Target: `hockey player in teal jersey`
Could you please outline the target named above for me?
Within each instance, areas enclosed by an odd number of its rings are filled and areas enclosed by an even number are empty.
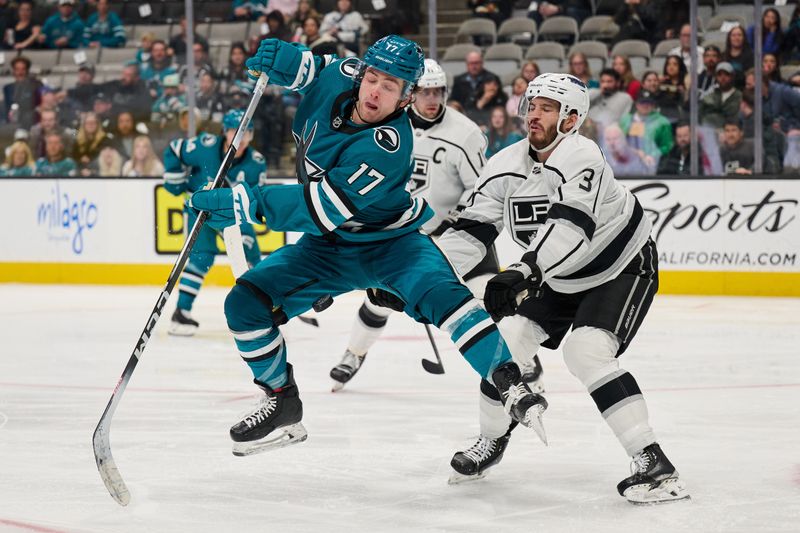
[[[423,70],[423,52],[417,44],[396,36],[385,37],[370,47],[362,61],[356,58],[314,57],[306,47],[266,38],[247,65],[251,72],[268,74],[271,83],[304,93],[292,127],[297,146],[297,178],[300,183],[253,188],[241,183],[232,188],[196,192],[191,199],[192,208],[209,211],[208,223],[217,228],[263,219],[276,230],[305,232],[297,244],[284,246],[239,278],[225,301],[225,314],[239,352],[254,374],[256,384],[266,393],[256,407],[230,429],[234,455],[245,455],[305,440],[307,434],[302,424],[302,406],[279,325],[312,307],[317,300],[368,287],[372,298],[447,331],[466,360],[482,377],[493,382],[514,418],[542,433],[540,416],[548,404],[525,385],[495,324],[455,274],[442,253],[419,229],[434,214],[422,198],[412,198],[409,192],[413,143],[411,126],[404,109]]]
[[[165,171],[164,175],[165,187],[172,194],[179,195],[200,190],[213,180],[243,115],[243,111],[231,110],[223,117],[224,136],[217,136],[205,133],[189,139],[176,139],[165,149],[164,156]],[[217,232],[211,226],[203,226],[180,279],[177,307],[172,317],[169,334],[187,336],[195,334],[198,324],[191,316],[190,312],[205,276],[211,267],[218,252],[217,243]],[[248,145],[253,133],[247,132],[243,138],[238,152],[227,174],[228,184],[245,183],[254,187],[265,183],[267,170],[265,158],[257,151]],[[246,259],[251,268],[258,263],[261,257],[254,230],[249,224],[244,224],[241,229]],[[186,228],[192,228],[197,216],[194,210],[186,209],[187,215]]]

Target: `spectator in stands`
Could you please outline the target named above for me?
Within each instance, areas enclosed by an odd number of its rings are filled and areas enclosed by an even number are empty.
[[[309,48],[314,55],[336,54],[340,54],[338,41],[329,34],[324,34],[320,33],[320,24],[317,19],[310,17],[303,22],[302,32],[299,37],[299,42]]]
[[[268,0],[266,8],[266,12],[269,13],[277,10],[283,15],[284,19],[287,23],[298,10],[299,6],[299,0]]]
[[[784,64],[788,64],[800,62],[800,3],[797,3],[793,11],[783,40],[781,54]]]
[[[132,157],[123,165],[122,172],[122,177],[143,177],[162,176],[164,172],[164,166],[155,154],[151,141],[147,136],[137,136],[134,142]]]
[[[611,166],[615,176],[648,175],[653,172],[653,168],[647,165],[640,154],[628,144],[624,134],[618,124],[614,123],[609,123],[603,129],[603,144],[605,158]]]
[[[140,38],[140,45],[137,51],[135,60],[141,70],[146,64],[148,64],[151,58],[151,50],[153,42],[155,42],[156,38],[154,32],[145,32]]]
[[[113,143],[118,152],[125,158],[128,159],[132,157],[134,146],[134,140],[139,134],[136,130],[135,120],[132,114],[126,110],[117,115],[116,122],[113,132]]]
[[[40,88],[40,103],[36,110],[40,117],[45,110],[52,110],[57,114],[59,126],[71,128],[77,126],[79,121],[78,110],[62,100],[59,99],[59,89],[45,85]]]
[[[533,19],[540,25],[548,18],[555,16],[567,16],[576,19],[579,26],[587,17],[592,16],[593,10],[590,0],[551,0],[543,2],[532,2],[529,6],[528,17]]]
[[[303,24],[307,18],[312,17],[319,21],[322,21],[322,15],[315,9],[313,7],[310,0],[300,0],[297,9],[290,19],[289,22],[290,29],[294,32],[294,36],[293,41],[296,42],[303,30]]]
[[[219,80],[220,78],[222,93],[227,92],[228,87],[235,81],[248,81],[247,70],[245,63],[247,56],[247,52],[242,42],[234,42],[231,47],[227,67],[220,72]]]
[[[283,150],[282,142],[284,137],[285,115],[284,101],[282,95],[284,91],[276,86],[269,86],[264,95],[254,117],[255,134],[254,139],[256,147],[267,158],[268,168],[278,168]],[[246,105],[250,95],[246,94],[242,106]]]
[[[129,64],[123,68],[120,79],[108,82],[102,86],[102,92],[111,96],[112,112],[116,115],[123,112],[130,112],[136,122],[145,122],[149,120],[152,106],[152,99],[144,81],[141,79],[139,67],[134,64]]]
[[[463,114],[465,114],[465,110],[462,104],[456,100],[453,99],[449,99],[446,104],[449,107]]]
[[[177,74],[172,74],[164,78],[163,87],[163,93],[153,104],[152,109],[151,122],[155,123],[162,129],[177,125],[178,114],[182,108],[186,107],[186,100],[184,95],[180,93],[180,81]]]
[[[657,40],[672,39],[679,36],[683,25],[689,22],[690,18],[689,11],[689,0],[650,0],[654,5],[654,9],[659,15],[658,31]]]
[[[677,175],[681,176],[690,175],[691,171],[690,155],[691,143],[691,130],[689,124],[682,121],[675,126],[674,145],[670,151],[660,159],[657,171],[657,175]],[[703,175],[703,165],[698,164],[698,168],[699,174]]]
[[[200,42],[193,43],[195,82],[195,89],[198,85],[199,81],[203,74],[207,73],[216,78],[216,74],[212,65],[209,55],[208,45]],[[186,79],[188,75],[188,65],[185,64],[180,66],[179,73],[181,84],[185,86],[187,83]],[[181,89],[185,93],[185,87]]]
[[[234,20],[243,21],[254,21],[263,16],[266,12],[267,0],[234,0],[232,4]]]
[[[654,97],[648,90],[641,90],[635,102],[634,112],[625,115],[620,122],[620,126],[627,138],[629,144],[638,151],[647,165],[654,169],[657,161],[671,150],[673,143],[672,128],[667,118],[656,110],[656,102]]]
[[[528,84],[531,81],[541,74],[540,69],[538,65],[535,61],[526,61],[522,66],[520,76],[525,79]]]
[[[230,84],[229,84],[223,98],[224,103],[226,108],[233,109],[243,109],[247,106],[253,85],[250,81],[243,81],[237,80]]]
[[[29,146],[26,142],[20,140],[13,143],[6,151],[5,163],[0,168],[0,176],[5,177],[19,177],[32,176],[34,171],[35,166],[34,159]]]
[[[754,159],[754,147],[752,139],[745,139],[742,125],[738,118],[725,121],[720,150],[720,156],[723,166],[724,173],[728,175],[733,174],[752,174]]]
[[[89,168],[89,164],[97,158],[103,148],[110,145],[111,141],[109,137],[106,133],[97,116],[92,111],[84,115],[81,125],[77,132],[76,139],[72,152],[72,157],[78,165],[80,172]]]
[[[86,176],[117,177],[121,177],[124,160],[120,153],[112,146],[109,145],[102,148],[98,157],[89,164],[87,168],[80,171],[81,175]]]
[[[211,121],[217,123],[221,123],[225,110],[221,97],[217,90],[217,86],[216,82],[209,72],[203,72],[200,76],[198,85],[198,89],[196,99],[196,106],[199,111],[200,117],[203,122]]]
[[[676,55],[667,56],[663,69],[663,73],[660,79],[659,91],[655,96],[660,112],[674,124],[683,117],[685,105],[686,105],[688,92],[687,69],[681,57]]]
[[[592,78],[591,70],[587,56],[584,53],[576,51],[571,53],[568,58],[569,68],[568,72],[582,81],[590,89],[594,89],[599,87],[598,81]]]
[[[337,0],[337,10],[326,14],[322,22],[320,32],[327,33],[338,39],[347,49],[357,55],[359,54],[359,39],[365,36],[369,32],[369,27],[361,14],[357,11],[352,10],[352,0]]]
[[[485,154],[488,159],[503,149],[511,145],[524,138],[520,133],[516,131],[504,106],[497,106],[492,108],[488,127],[486,134],[488,139],[488,143]]]
[[[101,92],[96,95],[93,105],[92,111],[98,118],[102,126],[106,129],[110,129],[113,122],[113,118],[114,114],[113,109],[113,100],[111,95]]]
[[[0,35],[5,37],[7,28],[12,27],[15,21],[14,19],[13,10],[15,6],[10,5],[9,0],[0,0]]]
[[[686,67],[687,71],[691,68],[691,25],[687,23],[681,27],[679,37],[680,45],[668,51],[668,55],[676,55],[681,57]],[[702,47],[698,45],[696,48],[696,53],[698,58],[702,58],[704,51]],[[703,70],[703,66],[698,61],[697,69],[696,69],[699,75]]]
[[[703,53],[703,61],[704,67],[703,71],[698,74],[698,91],[700,99],[713,90],[716,84],[716,67],[721,60],[721,51],[716,45],[707,45]]]
[[[742,26],[738,25],[729,31],[726,40],[726,48],[723,54],[723,60],[729,63],[734,67],[736,75],[734,84],[740,89],[744,79],[744,72],[754,67],[754,59],[752,50],[745,36],[745,30]]]
[[[157,98],[161,96],[163,82],[166,77],[178,73],[172,63],[172,58],[168,56],[166,44],[161,40],[157,40],[152,43],[150,61],[140,70],[140,77],[147,83],[150,94],[153,98]]]
[[[268,33],[256,34],[252,35],[249,41],[250,54],[252,55],[256,53],[261,41],[268,38],[273,38],[289,42],[292,38],[292,34],[283,17],[279,11],[275,10],[266,16],[266,24],[261,25],[262,30],[266,29]]]
[[[52,15],[46,20],[38,39],[45,47],[54,49],[69,48],[73,49],[81,47],[84,43],[84,25],[79,16],[74,11],[74,0],[58,0],[58,13]]]
[[[650,70],[644,72],[642,76],[641,85],[641,89],[649,91],[652,95],[657,96],[660,87],[661,81],[661,76],[657,72]]]
[[[186,38],[187,24],[186,16],[180,18],[180,31],[170,39],[168,47],[167,54],[170,58],[174,57],[178,64],[182,65],[186,62],[187,46]],[[194,43],[203,43],[208,50],[208,40],[201,36],[195,31],[194,36]],[[157,41],[152,44],[155,46],[158,41]],[[152,55],[156,55],[154,51]]]
[[[784,36],[781,23],[780,13],[774,8],[770,7],[763,11],[761,23],[762,25],[762,53],[767,53],[778,54],[782,51]],[[755,48],[755,27],[751,24],[746,33],[748,42],[751,48]]]
[[[777,130],[773,127],[773,118],[766,109],[762,116],[763,173],[768,174],[779,174],[783,171],[786,139],[781,131]],[[744,138],[755,139],[755,120],[754,105],[755,99],[754,88],[743,90],[739,116],[743,126]]]
[[[479,113],[473,113],[473,115],[478,115],[482,117],[483,123],[487,123],[492,109],[499,106],[505,108],[508,97],[502,89],[499,80],[490,78],[484,81],[480,90],[475,103],[475,111]],[[468,108],[468,113],[471,111]],[[482,121],[478,120],[479,124]]]
[[[499,78],[494,74],[483,68],[483,59],[480,52],[469,52],[466,57],[466,72],[455,77],[452,90],[451,98],[459,102],[468,112],[475,109],[477,100],[482,91],[483,85],[486,80],[492,79],[496,81],[499,87],[500,82]]]
[[[51,132],[44,135],[45,149],[45,155],[37,159],[34,174],[38,176],[47,176],[60,177],[75,176],[77,172],[77,166],[74,160],[66,156],[66,152],[63,140],[61,134],[56,132]]]
[[[762,68],[763,76],[770,81],[778,83],[782,83],[783,81],[781,74],[780,63],[778,56],[772,53],[765,53],[762,58]]]
[[[32,2],[28,1],[23,1],[18,4],[17,11],[17,18],[16,23],[7,28],[5,36],[5,42],[10,49],[17,50],[21,50],[38,47],[38,38],[41,33],[41,27],[33,22],[32,18],[33,8]]]
[[[716,68],[716,86],[714,90],[701,99],[699,107],[699,123],[720,129],[728,122],[738,117],[742,95],[740,91],[733,86],[734,72],[733,66],[726,62],[720,62]]]
[[[528,84],[524,77],[519,76],[514,79],[511,86],[511,90],[512,94],[510,95],[506,104],[506,109],[509,116],[513,119],[518,118],[520,100],[521,101],[524,97]]]
[[[764,102],[763,108],[765,114],[768,113],[774,120],[773,124],[785,133],[788,137],[800,135],[800,92],[785,84],[772,82],[762,78],[762,94]],[[745,84],[746,88],[755,88],[755,75],[753,69],[747,70]]]
[[[621,90],[626,91],[634,101],[635,100],[641,87],[641,83],[636,79],[632,71],[631,63],[626,56],[619,55],[615,55],[612,60],[612,68],[620,74],[621,84]]]
[[[73,88],[67,90],[64,95],[69,102],[81,113],[89,111],[92,107],[95,96],[101,89],[100,85],[94,83],[95,70],[93,66],[87,63],[84,63],[79,66],[77,82]]]
[[[466,5],[471,9],[474,16],[478,18],[487,18],[493,21],[497,27],[505,20],[511,17],[513,6],[513,1],[509,0],[468,0]]]
[[[646,0],[626,0],[620,6],[614,17],[614,22],[619,26],[619,30],[613,41],[615,43],[623,40],[632,39],[644,40],[652,43],[658,39],[657,29],[658,25],[659,15]]]
[[[3,91],[5,106],[5,117],[9,122],[18,124],[20,128],[29,129],[35,121],[35,109],[40,104],[39,90],[42,85],[40,81],[30,74],[31,61],[22,55],[11,60],[12,73],[14,81],[4,86]]]
[[[590,89],[590,106],[588,115],[595,123],[605,126],[618,123],[622,117],[630,112],[633,102],[629,94],[620,90],[621,80],[619,74],[614,69],[608,68],[602,71],[600,75],[600,85],[598,89]]]
[[[109,0],[96,0],[96,7],[97,11],[88,17],[84,31],[84,41],[90,47],[94,48],[98,47],[115,48],[124,47],[126,42],[126,34],[121,20],[118,15],[109,9]]]
[[[58,117],[56,111],[52,110],[42,110],[40,117],[40,122],[30,128],[30,137],[29,144],[35,158],[39,158],[45,156],[46,152],[46,145],[45,138],[48,134],[55,133],[61,135],[67,133],[58,125]],[[72,137],[69,135],[64,135],[68,140]]]

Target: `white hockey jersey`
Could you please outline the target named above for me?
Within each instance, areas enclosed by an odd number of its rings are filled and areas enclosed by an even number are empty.
[[[441,117],[435,121],[427,121],[417,116],[411,107],[407,112],[414,128],[414,159],[411,180],[411,196],[422,195],[435,212],[435,216],[422,227],[427,234],[436,229],[449,212],[458,206],[466,206],[475,184],[485,164],[486,138],[478,126],[464,115],[453,109],[447,108]]]
[[[526,138],[504,149],[489,160],[478,182],[471,205],[464,211],[456,224],[439,239],[438,244],[460,274],[467,272],[479,262],[504,226],[521,249],[535,251],[544,282],[557,292],[574,293],[595,287],[615,278],[639,251],[649,238],[651,225],[637,199],[614,178],[614,174],[596,143],[580,135],[574,135],[563,139],[543,165],[539,161]]]

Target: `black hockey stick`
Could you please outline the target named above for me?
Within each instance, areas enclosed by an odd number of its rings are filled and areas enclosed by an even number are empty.
[[[131,355],[93,434],[93,447],[98,471],[111,496],[121,505],[127,505],[130,500],[130,493],[119,472],[112,455],[110,444],[110,426],[112,418],[130,379],[170,295],[177,283],[180,275],[188,259],[189,254],[209,213],[202,210],[188,235],[185,243],[169,276],[165,287],[159,296]],[[253,95],[232,142],[211,185],[212,190],[221,187],[237,151],[249,123],[259,102],[268,80],[266,74],[262,73],[253,91]]]
[[[432,374],[444,374],[444,369],[440,355],[436,344],[429,325],[425,324],[424,326],[434,352],[437,362],[432,361],[424,358],[421,361],[423,368],[428,372]]]

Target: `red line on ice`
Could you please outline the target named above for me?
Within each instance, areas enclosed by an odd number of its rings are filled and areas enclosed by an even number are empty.
[[[66,533],[66,530],[61,530],[38,526],[34,524],[6,519],[0,518],[0,524],[5,525],[12,526],[21,529],[43,533]]]

